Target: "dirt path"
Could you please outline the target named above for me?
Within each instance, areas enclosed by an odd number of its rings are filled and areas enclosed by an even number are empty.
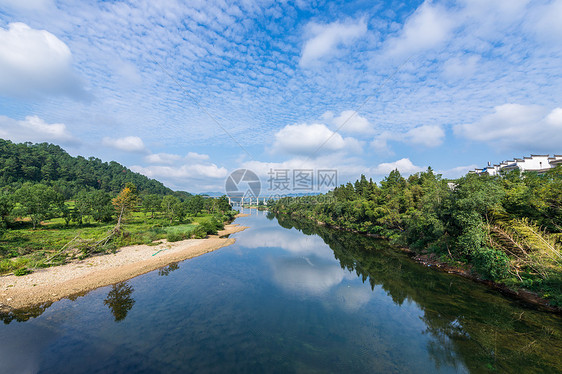
[[[121,282],[168,265],[175,262],[184,260],[204,254],[234,243],[235,239],[219,237],[247,229],[236,224],[229,224],[215,236],[211,236],[205,239],[192,239],[169,243],[165,241],[156,246],[138,245],[120,248],[117,253],[93,257],[60,266],[42,269],[24,276],[0,276],[0,311],[6,311],[24,308],[42,303],[55,301],[79,293],[83,293],[101,287]]]

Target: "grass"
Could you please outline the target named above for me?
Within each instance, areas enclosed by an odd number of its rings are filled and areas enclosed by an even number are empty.
[[[54,218],[41,223],[34,231],[30,222],[24,219],[13,223],[12,227],[6,231],[0,240],[0,275],[12,272],[22,274],[32,268],[53,266],[63,264],[69,259],[86,257],[91,254],[84,251],[84,245],[74,245],[75,241],[59,254],[65,245],[78,237],[84,240],[98,241],[105,237],[115,226],[115,222],[107,223],[88,222],[80,226],[73,223],[67,226],[63,218]],[[141,212],[133,212],[124,223],[124,233],[111,241],[108,246],[104,247],[103,251],[114,250],[123,246],[138,244],[151,244],[157,240],[166,238],[170,241],[176,241],[194,237],[200,238],[216,232],[220,227],[222,223],[209,214],[202,214],[195,217],[189,217],[190,224],[175,221],[170,225],[169,219],[159,216],[152,219],[149,214]]]

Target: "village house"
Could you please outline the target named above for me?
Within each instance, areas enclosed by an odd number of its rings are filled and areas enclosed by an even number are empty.
[[[486,173],[493,176],[501,172],[508,172],[512,170],[518,169],[522,172],[528,171],[532,171],[540,173],[544,172],[551,168],[555,167],[558,165],[562,165],[562,155],[555,155],[551,157],[550,155],[531,155],[530,157],[516,158],[512,160],[502,161],[501,163],[492,165],[489,161],[487,166],[483,168],[470,171],[470,173],[482,174]]]

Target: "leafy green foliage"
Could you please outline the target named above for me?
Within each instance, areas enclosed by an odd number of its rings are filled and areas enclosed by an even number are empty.
[[[116,162],[107,163],[93,157],[87,159],[81,156],[73,157],[58,146],[46,143],[37,144],[27,143],[15,144],[9,141],[0,139],[0,188],[5,187],[16,188],[25,182],[36,183],[47,183],[59,188],[65,199],[69,199],[81,190],[95,189],[116,194],[124,187],[127,182],[133,183],[138,189],[139,193],[172,194],[173,191],[165,187],[162,183],[133,172]]]
[[[142,205],[143,209],[146,213],[150,212],[151,214],[151,218],[155,219],[154,218],[154,213],[160,211],[162,204],[162,196],[155,194],[148,194],[150,195],[145,195],[142,199]]]
[[[282,214],[302,217],[343,229],[385,237],[398,244],[408,246],[418,253],[433,253],[450,261],[466,263],[483,278],[504,282],[513,287],[527,287],[539,292],[554,302],[562,297],[562,289],[558,286],[562,277],[562,167],[557,167],[543,174],[512,172],[496,177],[471,174],[448,183],[430,169],[404,179],[397,170],[393,171],[378,185],[362,175],[356,182],[343,185],[324,195],[282,199],[268,202],[271,210]]]
[[[479,249],[472,257],[472,264],[474,265],[474,269],[482,276],[486,279],[494,280],[501,279],[505,279],[509,274],[509,258],[503,251],[491,248],[484,247]]]
[[[24,268],[19,268],[14,271],[14,275],[17,276],[23,276],[31,273],[32,272],[28,269]]]
[[[183,191],[173,191],[165,187],[161,183],[132,172],[116,162],[104,163],[94,158],[72,157],[61,148],[51,144],[16,144],[0,139],[0,274],[20,269],[51,266],[63,263],[70,259],[87,257],[93,253],[115,250],[121,246],[141,243],[150,244],[156,240],[165,238],[168,233],[185,238],[196,236],[204,237],[222,227],[222,221],[217,224],[211,216],[218,215],[224,220],[230,220],[236,214],[225,196],[218,199],[192,195]],[[127,218],[127,225],[121,231],[120,219]],[[213,222],[198,225],[200,220]],[[166,227],[183,228],[170,231]]]
[[[34,229],[40,221],[53,215],[58,207],[64,204],[64,200],[61,194],[57,193],[53,188],[42,184],[37,184],[25,183],[21,188],[16,191],[15,195],[15,199],[19,204],[18,211],[20,216],[30,216],[33,224]]]

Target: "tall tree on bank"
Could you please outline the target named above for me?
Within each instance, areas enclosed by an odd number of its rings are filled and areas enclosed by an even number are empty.
[[[116,210],[118,215],[118,220],[116,228],[117,231],[120,227],[124,218],[133,211],[138,204],[139,200],[137,195],[134,190],[134,186],[127,186],[111,201]]]

